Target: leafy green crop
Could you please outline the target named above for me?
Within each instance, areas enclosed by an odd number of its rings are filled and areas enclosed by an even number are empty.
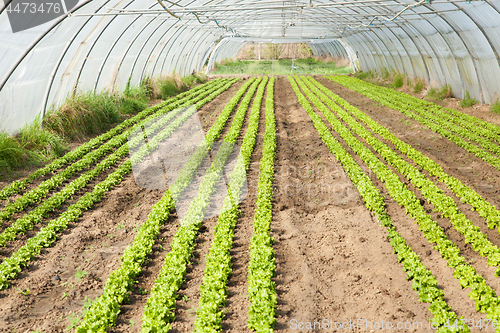
[[[421,100],[412,96],[390,89],[373,85],[354,78],[334,76],[328,78],[362,94],[417,121],[431,130],[445,137],[459,146],[480,158],[491,165],[500,170],[500,158],[490,153],[492,152],[500,156],[500,146],[490,141],[491,140],[500,143],[500,127],[477,118],[457,111],[453,109],[443,108],[433,103]]]
[[[234,229],[238,219],[238,208],[239,200],[246,178],[246,173],[255,144],[259,123],[261,104],[268,79],[266,76],[259,86],[253,103],[248,127],[235,168],[230,178],[228,194],[224,200],[222,210],[215,228],[214,238],[206,258],[206,265],[202,285],[200,289],[200,298],[194,332],[207,332],[222,331],[221,323],[224,315],[224,308],[226,296],[226,285],[231,269],[231,257],[230,252],[233,243]],[[273,77],[268,87],[268,94],[273,85]]]
[[[210,168],[200,184],[197,196],[191,202],[183,222],[174,237],[171,244],[171,251],[166,255],[163,267],[151,290],[151,294],[145,306],[142,321],[142,332],[168,332],[171,328],[170,322],[175,319],[176,297],[179,289],[183,282],[189,260],[192,255],[198,231],[200,227],[212,194],[215,190],[215,186],[222,176],[225,165],[232,151],[241,130],[245,116],[252,98],[259,84],[263,80],[252,78],[253,82],[238,108],[228,133],[224,137],[224,143],[218,151]],[[244,139],[253,135],[252,131],[248,131]],[[233,215],[233,211],[228,211]]]
[[[449,240],[442,228],[435,223],[420,204],[414,193],[408,190],[405,184],[400,181],[398,176],[383,163],[367,148],[353,136],[350,132],[308,88],[299,78],[299,84],[307,96],[320,110],[333,128],[347,144],[367,165],[384,184],[390,194],[399,204],[404,206],[406,213],[415,218],[425,238],[431,243],[437,243],[434,247],[455,271],[456,278],[468,281],[467,287],[471,287],[472,291],[469,295],[476,303],[476,310],[484,312],[489,308],[487,318],[498,320],[498,315],[493,313],[500,303],[493,289],[486,285],[484,278],[477,274],[472,266],[468,265],[455,244]],[[342,164],[359,191],[367,207],[378,214],[381,225],[388,227],[390,237],[397,234],[388,216],[380,193],[361,170],[356,175],[352,170],[360,170],[359,166],[355,163],[339,142],[333,138],[327,128],[302,94],[294,80],[290,77],[290,81],[300,101],[312,119],[314,124],[326,144]],[[408,278],[414,278],[413,288],[419,292],[421,301],[433,302],[429,309],[435,316],[433,320],[438,322],[442,327],[448,318],[450,323],[458,319],[443,299],[444,294],[436,285],[435,278],[429,279],[427,273],[425,280],[421,280],[423,270],[417,270],[408,274]],[[410,252],[398,252],[398,258],[405,263],[405,258]],[[461,269],[466,266],[470,275],[465,277]],[[430,285],[427,289],[427,281],[435,281]],[[396,242],[392,238],[390,243],[394,246]],[[365,180],[364,184],[360,184],[360,180]],[[335,104],[331,100],[328,105]],[[405,241],[401,238],[397,243]],[[413,254],[413,258],[419,257]]]
[[[274,161],[276,150],[276,123],[274,111],[274,79],[272,79],[266,95],[266,127],[264,135],[264,143],[261,161],[256,206],[254,217],[254,229],[250,246],[250,259],[248,273],[248,293],[250,301],[248,327],[258,332],[272,332],[276,319],[277,298],[274,281],[272,281],[276,269],[273,245],[274,241],[270,234],[270,229],[272,218],[272,188],[274,177]]]
[[[478,227],[476,226],[460,211],[452,198],[444,194],[432,181],[428,179],[414,166],[392,151],[389,147],[378,140],[367,130],[357,122],[345,111],[332,101],[339,102],[345,109],[353,112],[359,113],[360,111],[352,107],[338,96],[334,94],[324,87],[318,88],[321,85],[311,78],[309,80],[304,80],[319,98],[345,122],[350,126],[351,130],[362,138],[377,152],[388,162],[393,166],[421,191],[424,198],[435,207],[435,211],[442,212],[444,217],[449,218],[453,226],[459,233],[465,237],[466,243],[472,244],[472,248],[480,254],[488,259],[488,264],[492,266],[497,266],[500,262],[500,249],[491,243]],[[321,92],[322,91],[326,92],[331,98],[331,99]],[[316,86],[312,85],[316,82]]]
[[[388,130],[374,121],[365,114],[349,105],[343,100],[336,98],[335,101],[344,107],[348,111],[352,113],[362,121],[369,126],[371,130],[392,142],[399,151],[406,155],[425,170],[432,176],[436,176],[452,190],[461,200],[461,201],[470,205],[485,219],[490,229],[500,226],[500,212],[491,204],[484,199],[475,191],[471,188],[465,185],[459,180],[445,173],[442,167],[436,162],[416,150],[406,143],[399,139]],[[336,77],[331,79],[342,84],[350,80]],[[349,88],[353,89],[357,91],[356,82],[349,84]]]

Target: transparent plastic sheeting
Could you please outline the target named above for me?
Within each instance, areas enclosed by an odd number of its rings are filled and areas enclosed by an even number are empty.
[[[45,111],[53,105],[60,105],[74,91],[101,91],[105,89],[123,91],[129,78],[132,84],[139,84],[144,77],[164,75],[175,72],[183,76],[201,70],[208,57],[210,51],[225,30],[212,23],[201,25],[191,20],[179,20],[170,16],[133,15],[85,16],[63,17],[24,31],[13,33],[5,9],[0,14],[0,130],[14,134],[37,117],[43,117]],[[110,11],[104,8],[123,8],[130,9],[160,8],[157,1],[120,1],[116,0],[80,2],[74,14]],[[0,2],[0,10],[5,3]]]
[[[345,0],[341,2],[328,0],[264,1],[228,0],[182,0],[178,1],[154,0],[81,0],[75,5],[75,0],[56,0],[70,9],[67,13],[31,28],[14,33],[10,24],[8,6],[16,2],[28,2],[32,0],[2,0],[0,4],[0,130],[13,134],[55,105],[60,105],[70,93],[81,91],[123,90],[130,77],[132,84],[139,84],[144,77],[164,75],[176,72],[183,76],[202,69],[208,60],[209,69],[216,61],[234,56],[243,45],[250,42],[274,43],[287,42],[308,43],[314,54],[348,57],[354,70],[393,69],[401,71],[411,77],[420,77],[435,87],[450,84],[456,97],[463,98],[467,92],[478,101],[492,103],[500,96],[500,1],[414,0]]]
[[[353,33],[343,40],[354,49],[359,60],[359,64],[362,70],[398,69],[411,77],[420,77],[435,87],[440,87],[446,84],[450,85],[456,98],[465,98],[466,92],[481,102],[492,103],[499,99],[500,85],[500,1],[476,1],[464,2],[436,3],[415,8],[416,14],[409,16],[407,21],[397,22],[381,27]],[[440,11],[439,14],[424,14],[430,11]]]

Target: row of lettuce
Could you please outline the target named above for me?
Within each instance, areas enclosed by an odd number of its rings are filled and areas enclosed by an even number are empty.
[[[339,116],[341,120],[348,124],[352,131],[367,142],[376,152],[398,171],[421,192],[423,197],[434,206],[434,211],[442,213],[443,218],[449,218],[452,225],[465,239],[465,242],[471,244],[474,251],[487,258],[490,266],[497,267],[500,262],[500,249],[495,245],[493,245],[481,231],[479,227],[476,226],[460,211],[452,197],[445,194],[443,190],[438,187],[413,165],[406,161],[392,150],[386,145],[377,139],[372,134],[345,111],[336,104],[325,95],[321,91],[318,86],[313,86],[317,95]],[[349,105],[346,101],[335,95],[322,86],[323,90],[331,95],[348,110],[352,113],[363,114],[360,110]]]
[[[228,185],[228,193],[223,202],[222,212],[219,216],[214,233],[214,237],[205,261],[206,265],[200,292],[199,306],[196,312],[195,332],[210,332],[223,330],[221,325],[224,314],[224,309],[226,297],[227,281],[231,272],[231,250],[233,245],[234,229],[238,221],[239,214],[238,209],[239,199],[243,191],[252,154],[255,146],[259,123],[262,99],[269,80],[266,76],[259,86],[251,109],[247,131],[242,143],[240,153]]]
[[[87,154],[100,146],[107,141],[118,135],[123,131],[149,116],[154,114],[169,105],[187,97],[198,91],[204,90],[211,86],[219,80],[215,80],[205,84],[197,86],[192,89],[167,100],[154,106],[148,108],[140,112],[136,115],[122,122],[117,126],[80,146],[32,173],[24,179],[14,181],[0,190],[0,199],[3,200],[7,199],[16,193],[21,193],[26,187],[30,183],[48,174],[53,173],[73,162],[80,160]]]
[[[427,127],[436,133],[445,137],[455,144],[500,170],[500,136],[500,128],[495,125],[453,109],[443,108],[434,104],[388,88],[378,86],[353,78],[345,76],[333,76],[328,79],[343,85],[368,97],[378,102],[383,105],[395,110]]]
[[[469,297],[475,301],[477,311],[486,313],[486,317],[497,323],[500,318],[500,301],[494,291],[466,260],[460,253],[459,248],[448,238],[443,229],[427,213],[414,193],[409,190],[396,173],[380,160],[368,147],[370,147],[418,188],[424,197],[444,216],[449,218],[455,228],[464,235],[465,241],[472,244],[473,249],[488,258],[488,264],[498,266],[498,248],[490,243],[478,228],[459,211],[452,198],[445,195],[440,189],[413,166],[372,135],[356,118],[358,118],[376,132],[397,142],[388,132],[362,112],[345,101],[311,78],[297,78],[298,86],[294,79],[290,78],[293,87],[301,103],[309,114],[323,139],[342,164],[357,187],[367,207],[378,215],[379,221],[388,229],[391,242],[408,275],[414,282],[412,286],[418,293],[421,301],[432,303],[429,309],[442,332],[450,329],[446,323],[454,323],[457,319],[456,315],[446,303],[442,290],[437,287],[435,277],[426,269],[397,232],[384,207],[383,199],[378,190],[337,140],[331,134],[319,115],[315,113],[307,99],[317,108],[344,142],[374,173],[383,183],[389,194],[396,202],[404,207],[407,214],[414,219],[425,237],[454,270],[454,275],[459,281],[462,288],[470,288]],[[408,153],[412,148],[399,142],[395,146]],[[457,331],[468,330],[468,327],[455,327]],[[428,161],[420,159],[427,166],[433,165]],[[419,155],[411,150],[411,154],[414,158]],[[438,172],[443,169],[434,165]],[[301,88],[307,98],[300,93]]]
[[[260,78],[253,82],[238,108],[228,132],[223,139],[223,143],[213,161],[210,169],[204,177],[199,187],[197,196],[191,202],[185,217],[171,243],[171,251],[166,255],[164,264],[151,290],[151,294],[145,306],[142,321],[142,332],[168,332],[171,328],[170,324],[175,318],[175,314],[177,293],[183,282],[188,264],[193,252],[196,239],[212,195],[224,171],[224,167],[227,162],[241,131],[244,120],[252,98],[258,87],[262,88],[267,83]],[[250,129],[246,134],[244,140],[249,138],[255,133]],[[225,200],[235,200],[231,198]]]
[[[137,128],[147,126],[147,136],[151,136],[160,129],[164,127],[176,117],[185,112],[171,127],[175,130],[175,125],[184,120],[194,113],[193,107],[186,113],[183,107],[192,102],[199,102],[211,94],[218,91],[229,84],[222,81],[206,90],[199,91],[199,95],[195,97],[191,95],[167,105],[157,113],[148,117],[112,139],[100,147],[84,156],[81,160],[74,163],[51,178],[4,207],[0,213],[1,217],[9,217],[17,211],[21,211],[31,204],[35,204],[34,196],[39,200],[43,199],[48,193],[65,179],[76,173],[76,165],[80,170],[93,164],[107,152],[110,146],[120,147],[93,168],[82,174],[76,179],[67,184],[64,188],[47,199],[26,214],[16,220],[7,228],[0,233],[0,246],[5,246],[7,242],[15,240],[17,236],[31,230],[35,224],[40,223],[49,213],[58,209],[74,196],[73,195],[86,186],[95,178],[115,166],[140,144],[140,136],[127,143],[131,133]]]
[[[187,187],[191,183],[195,172],[201,164],[211,147],[222,131],[232,112],[237,105],[240,98],[254,81],[254,78],[242,86],[236,94],[226,106],[197,149],[180,173],[175,183],[171,185],[159,202],[153,206],[152,210],[147,219],[138,231],[133,243],[126,248],[121,258],[121,266],[110,274],[107,280],[102,293],[92,304],[85,316],[81,325],[77,328],[76,332],[101,332],[113,326],[120,311],[122,303],[127,300],[129,292],[134,284],[135,277],[139,275],[143,266],[152,250],[160,231],[160,227],[164,224],[175,207],[175,200]],[[182,280],[185,272],[179,272]],[[172,305],[165,304],[170,309]]]

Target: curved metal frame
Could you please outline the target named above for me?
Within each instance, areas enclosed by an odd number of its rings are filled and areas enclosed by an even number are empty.
[[[101,62],[89,66],[87,60],[100,45],[101,37],[112,28],[117,27],[115,16],[99,25],[90,45],[86,46],[84,55],[76,63],[78,72],[70,76],[69,86],[77,89],[81,78],[89,72],[89,67],[99,66],[92,85],[95,92],[100,86],[106,72],[106,79],[114,86],[124,71],[136,74],[141,80],[149,73],[156,74],[175,69],[186,75],[194,69],[201,69],[208,58],[208,69],[212,67],[215,61],[235,55],[245,43],[245,37],[261,38],[276,42],[281,38],[289,38],[298,42],[306,42],[317,55],[343,56],[354,59],[354,51],[363,69],[395,68],[413,76],[423,75],[427,83],[436,80],[443,83],[453,78],[460,78],[464,90],[466,77],[474,77],[476,99],[490,101],[492,94],[500,92],[500,83],[496,85],[488,82],[485,64],[497,64],[500,71],[500,45],[493,40],[494,36],[478,18],[474,11],[458,4],[457,0],[436,0],[431,3],[415,2],[418,8],[410,8],[401,0],[348,0],[341,2],[325,0],[315,0],[312,6],[292,1],[279,2],[265,1],[250,3],[244,0],[190,0],[166,3],[165,13],[155,0],[142,0],[146,6],[142,9],[129,10],[132,0],[117,3],[112,14],[104,6],[113,0],[101,0],[97,5],[89,6],[91,0],[85,0],[69,12],[81,16],[86,8],[93,8],[94,12],[87,15],[135,15],[133,19],[117,29],[116,39],[113,35]],[[29,69],[29,57],[49,34],[57,34],[57,28],[70,17],[66,14],[47,24],[47,29],[27,40],[20,51],[13,52],[10,56],[14,61],[0,72],[0,90],[6,87],[17,70]],[[42,108],[44,113],[50,102],[53,91],[58,91],[63,83],[55,84],[61,67],[68,58],[71,47],[91,21],[91,16],[75,26],[75,32],[61,47],[47,82],[47,88],[43,87]],[[460,28],[463,23],[454,21],[451,12],[460,12],[468,27],[484,37],[485,60],[472,46],[468,33]],[[105,69],[114,53],[119,56],[116,75],[110,74]],[[500,15],[499,1],[486,0],[480,2]],[[155,25],[155,20],[170,17],[168,11],[183,19],[178,31],[172,31],[180,24],[170,18]],[[466,62],[462,67],[457,58],[458,52],[453,43],[458,43],[460,52],[464,52]],[[116,50],[117,46],[126,41],[131,41],[122,54]],[[13,0],[4,0],[0,15],[7,15],[5,8]],[[150,11],[157,16],[137,24],[141,18],[147,16]],[[442,55],[435,42],[446,48],[446,60]],[[443,34],[450,32],[453,40]],[[422,26],[420,21],[427,21],[427,26]],[[310,37],[321,38],[311,42]],[[236,34],[244,37],[233,39]],[[133,49],[134,57],[128,57]],[[479,13],[488,9],[480,8]],[[436,6],[441,3],[449,6]],[[341,37],[342,41],[334,40]]]

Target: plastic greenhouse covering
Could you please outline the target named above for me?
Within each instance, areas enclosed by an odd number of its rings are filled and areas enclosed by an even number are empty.
[[[144,77],[164,75],[175,72],[183,76],[203,69],[208,63],[208,71],[215,61],[234,56],[246,43],[307,43],[315,55],[348,58],[354,70],[366,70],[396,69],[411,77],[420,77],[433,86],[450,85],[456,97],[463,98],[466,92],[481,102],[492,103],[500,96],[500,1],[398,1],[379,0],[333,1],[321,0],[281,1],[205,0],[201,1],[123,0],[96,0],[90,1],[62,0],[60,15],[30,28],[14,32],[22,16],[8,16],[27,0],[4,0],[0,5],[0,129],[12,135],[37,117],[43,117],[49,106],[61,104],[70,93],[80,91],[123,90],[129,78],[133,84],[139,83]]]

